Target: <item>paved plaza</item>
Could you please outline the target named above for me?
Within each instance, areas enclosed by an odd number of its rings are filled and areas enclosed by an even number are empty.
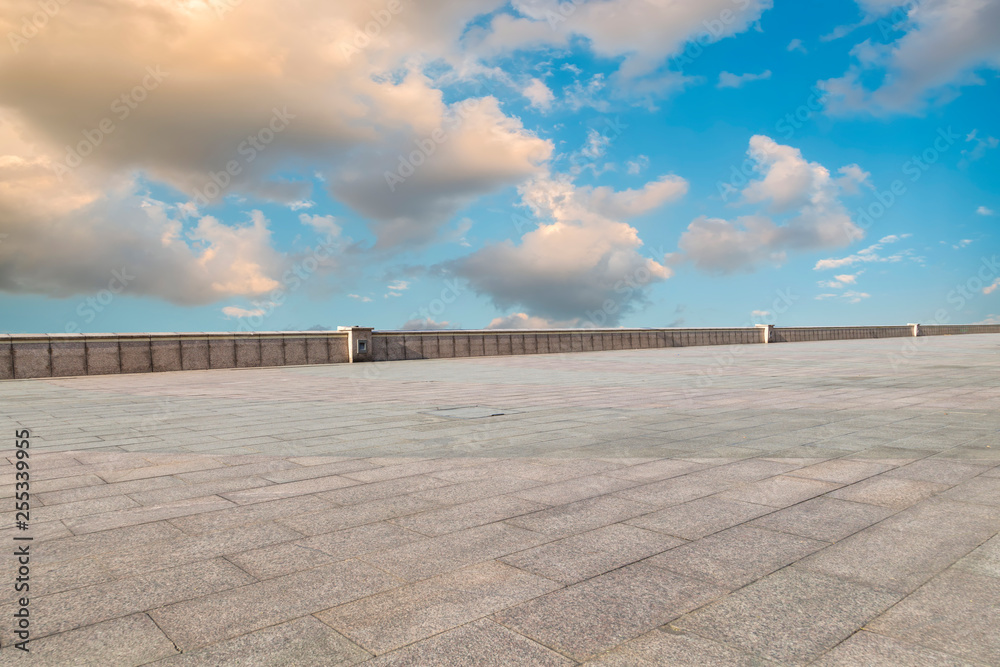
[[[998,665],[1000,649],[1000,336],[967,336],[730,346],[86,377],[0,382],[0,418],[8,434],[0,511],[4,554],[14,545],[13,430],[31,428],[31,655],[12,649],[14,558],[3,565],[0,663],[15,665],[387,665]]]

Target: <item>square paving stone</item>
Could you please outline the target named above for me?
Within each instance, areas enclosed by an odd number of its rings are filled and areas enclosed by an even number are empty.
[[[371,655],[314,617],[306,616],[295,620],[260,630],[154,663],[156,667],[216,667],[220,665],[286,665],[298,667],[318,667],[352,665],[368,660]]]
[[[613,524],[503,557],[503,562],[564,584],[569,584],[593,577],[683,544],[684,540],[623,524]]]
[[[626,489],[637,485],[637,482],[606,475],[593,475],[528,489],[516,492],[512,495],[534,502],[549,505],[558,505],[565,504]]]
[[[281,519],[282,523],[306,535],[312,536],[337,531],[356,526],[379,522],[439,507],[435,503],[410,496],[403,496],[396,498],[390,498],[344,507],[338,507],[317,512],[299,513],[291,513],[285,518]]]
[[[673,667],[702,667],[709,665],[732,667],[766,667],[777,664],[737,650],[697,635],[677,630],[668,625],[651,631],[612,650],[586,663],[587,667],[660,667],[666,665]]]
[[[1000,578],[1000,535],[997,535],[981,545],[964,557],[955,563],[954,568],[975,574]]]
[[[632,525],[680,537],[687,540],[694,540],[748,521],[760,516],[774,511],[773,507],[757,504],[747,503],[715,497],[708,497],[673,506],[627,521]]]
[[[375,551],[379,552],[413,542],[426,539],[422,534],[386,522],[379,522],[324,534],[295,542],[297,546],[322,552],[338,560],[350,558]]]
[[[852,634],[867,622],[899,600],[899,596],[881,592],[840,580],[790,568],[786,568],[673,623],[677,628],[690,631],[760,657],[791,665],[804,664],[816,658]]]
[[[935,494],[947,490],[950,486],[943,484],[892,477],[881,475],[862,481],[832,492],[829,497],[856,502],[860,502],[884,506],[896,509],[903,509]]]
[[[689,461],[674,459],[661,460],[628,467],[609,472],[609,476],[633,481],[646,483],[674,477],[704,469],[705,465]]]
[[[318,550],[305,547],[294,542],[280,544],[254,549],[227,556],[230,561],[257,579],[264,580],[298,572],[334,562],[338,559]]]
[[[637,563],[540,597],[520,605],[495,614],[494,618],[503,625],[575,659],[583,660],[640,635],[720,596],[724,591],[718,587],[641,563]]]
[[[545,509],[546,505],[512,496],[495,496],[476,501],[444,508],[433,509],[393,520],[394,523],[427,536],[435,536],[516,517]]]
[[[218,593],[156,609],[150,613],[158,626],[184,651],[241,635],[401,585],[401,581],[367,564],[354,560],[348,560]]]
[[[652,507],[641,503],[611,496],[602,496],[558,506],[509,520],[506,523],[550,536],[562,536],[589,531],[595,528],[626,520],[653,511]]]
[[[450,485],[450,482],[423,475],[416,475],[410,477],[406,477],[344,488],[318,494],[322,498],[341,505],[351,505],[384,499]]]
[[[527,638],[488,619],[481,619],[378,657],[370,663],[371,667],[454,667],[462,665],[481,667],[507,667],[511,665],[530,665],[540,667],[568,667],[576,663]]]
[[[736,526],[650,558],[647,562],[658,567],[662,567],[686,576],[698,578],[732,590],[740,587],[773,571],[803,558],[827,546],[827,543],[794,535],[744,526]]]
[[[189,534],[195,534],[218,531],[241,525],[271,520],[276,520],[303,515],[323,510],[330,510],[334,505],[315,496],[301,496],[243,506],[235,506],[227,502],[225,510],[204,513],[170,519],[169,523]]]
[[[862,630],[853,635],[812,664],[815,667],[855,667],[862,664],[868,667],[897,667],[904,665],[919,667],[976,667],[971,663],[953,656],[871,632]]]
[[[558,587],[556,583],[498,562],[488,562],[462,569],[317,613],[318,618],[375,654],[382,654],[472,621],[494,612],[546,593]]]
[[[786,476],[777,476],[746,484],[721,493],[718,497],[781,508],[789,506],[836,489],[838,484],[816,480]]]
[[[940,458],[926,458],[898,468],[892,471],[886,476],[944,484],[956,484],[985,472],[988,468],[984,466],[972,465]]]
[[[879,506],[839,500],[826,496],[821,496],[778,511],[750,522],[750,526],[800,535],[817,540],[837,542],[892,515],[894,510]]]
[[[886,613],[869,624],[869,628],[873,631],[942,651],[971,660],[993,665],[1000,664],[1000,603],[1000,579],[952,569],[922,587]]]
[[[702,473],[691,474],[639,486],[613,493],[614,496],[644,503],[656,507],[664,507],[678,504],[717,493],[733,486],[735,482],[719,479],[715,477],[707,477]]]
[[[846,459],[834,459],[795,470],[787,474],[793,476],[802,477],[824,481],[848,484],[856,482],[892,469],[892,466],[868,461],[857,461]]]
[[[342,476],[333,475],[325,477],[271,485],[234,492],[219,494],[224,498],[238,504],[243,505],[268,501],[300,495],[307,495],[353,485],[358,483]]]
[[[943,497],[953,500],[984,505],[1000,506],[1000,479],[988,477],[976,477],[960,483],[953,488],[942,494]]]
[[[177,651],[172,643],[146,614],[137,614],[111,620],[60,634],[32,640],[29,644],[30,653],[24,656],[32,666],[92,665],[142,665],[167,656],[176,655]],[[19,664],[21,658],[11,654],[16,650],[7,644],[0,655],[0,661],[10,665]]]
[[[964,556],[981,543],[983,527],[979,526],[964,526],[959,522],[951,522],[947,514],[943,513],[932,520],[913,522],[907,527],[906,518],[892,517],[896,524],[888,524],[889,519],[855,534],[805,559],[799,564],[801,568],[852,581],[878,589],[908,594]]]
[[[493,559],[532,547],[553,538],[502,523],[497,523],[460,531],[446,535],[427,539],[378,553],[366,554],[360,558],[379,568],[405,580],[412,581],[427,578],[479,562]]]
[[[33,619],[32,635],[34,639],[149,610],[159,606],[210,594],[250,583],[253,579],[234,565],[222,559],[213,559],[130,578],[76,589],[31,599]],[[14,612],[9,604],[3,612],[4,617]]]

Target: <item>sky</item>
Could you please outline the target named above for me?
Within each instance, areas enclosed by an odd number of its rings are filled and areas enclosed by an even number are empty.
[[[1000,0],[841,0],[819,4],[774,0],[455,0],[298,0],[4,0],[0,54],[0,331],[11,333],[291,330],[357,325],[388,329],[606,327],[807,326],[1000,322]]]

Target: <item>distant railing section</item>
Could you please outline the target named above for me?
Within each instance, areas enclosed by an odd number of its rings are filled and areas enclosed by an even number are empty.
[[[1000,324],[976,325],[909,325],[903,326],[851,327],[777,327],[763,324],[753,328],[494,330],[378,331],[361,327],[344,327],[339,331],[215,333],[29,334],[0,335],[0,379],[9,379],[324,364],[358,361],[384,361],[665,348],[672,347],[841,340],[940,335],[1000,333]]]

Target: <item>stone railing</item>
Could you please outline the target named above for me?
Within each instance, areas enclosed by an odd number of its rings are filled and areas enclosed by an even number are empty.
[[[778,327],[763,324],[753,328],[660,329],[479,330],[379,331],[364,327],[341,327],[338,331],[219,333],[31,334],[0,335],[0,379],[11,379],[128,373],[283,366],[378,361],[646,349],[689,346],[792,342],[985,333],[1000,333],[1000,325],[909,325],[903,326],[857,327]]]

